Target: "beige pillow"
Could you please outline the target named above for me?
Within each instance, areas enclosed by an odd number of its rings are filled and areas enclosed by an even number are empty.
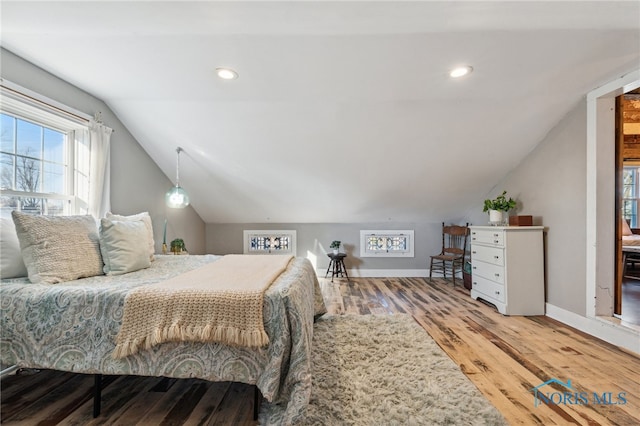
[[[20,246],[15,227],[12,218],[6,217],[0,218],[0,278],[5,279],[10,278],[23,277],[27,277],[27,270],[21,253]]]
[[[100,247],[104,264],[104,272],[108,275],[118,275],[150,267],[150,260],[147,246],[139,242],[146,240],[148,231],[146,226],[143,221],[118,221],[104,218],[101,219],[100,234]]]
[[[92,216],[39,216],[13,211],[12,215],[15,225],[23,259],[27,269],[29,280],[34,283],[56,283],[103,274],[103,263],[99,246],[99,237],[96,223]]]
[[[140,241],[145,241],[142,243],[147,245],[148,254],[152,262],[154,260],[155,246],[152,223],[150,216],[148,212],[143,212],[138,214],[126,216],[120,215],[116,215],[109,212],[105,215],[107,219],[119,221],[142,221],[145,225],[147,229],[147,235],[145,239]]]
[[[628,236],[633,235],[633,234],[627,222],[624,218],[621,218],[622,231],[622,235],[624,236]]]

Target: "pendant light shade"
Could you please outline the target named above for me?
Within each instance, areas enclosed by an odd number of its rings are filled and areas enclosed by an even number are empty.
[[[166,193],[165,198],[166,205],[171,208],[184,208],[188,206],[190,202],[189,197],[186,191],[180,186],[179,181],[179,160],[180,152],[184,150],[179,147],[176,150],[177,154],[176,173],[176,185],[173,187]]]

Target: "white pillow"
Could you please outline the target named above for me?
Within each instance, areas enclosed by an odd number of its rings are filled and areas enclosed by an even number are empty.
[[[23,260],[17,235],[14,223],[12,218],[2,217],[0,220],[0,278],[14,278],[27,276],[27,270]]]
[[[104,218],[101,219],[100,234],[100,247],[104,264],[104,272],[108,275],[119,275],[150,267],[150,261],[147,245],[143,243],[147,237],[148,233],[147,227],[143,221],[132,221],[130,220],[120,221]]]
[[[92,216],[39,216],[13,211],[12,215],[20,244],[22,256],[27,269],[30,281],[34,283],[56,283],[94,276],[103,274],[103,263],[99,246],[99,237],[96,222]]]
[[[106,218],[109,219],[119,221],[142,221],[145,225],[147,230],[147,234],[145,238],[140,241],[146,241],[147,246],[148,250],[148,254],[151,261],[154,261],[155,246],[152,223],[150,216],[148,212],[143,212],[138,214],[126,216],[113,214],[110,212],[106,213]]]

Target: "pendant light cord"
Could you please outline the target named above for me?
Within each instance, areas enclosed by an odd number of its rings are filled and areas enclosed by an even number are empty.
[[[179,161],[180,156],[180,152],[184,150],[180,147],[179,146],[176,150],[177,154],[176,173],[176,186],[180,187],[179,182],[179,171],[180,159]]]

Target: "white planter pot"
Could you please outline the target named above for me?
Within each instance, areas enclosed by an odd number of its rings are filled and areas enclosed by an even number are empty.
[[[339,249],[333,249],[333,254],[336,255],[339,253]]]
[[[504,224],[504,217],[506,216],[506,212],[501,211],[497,210],[489,210],[489,223],[494,226],[500,226]]]

